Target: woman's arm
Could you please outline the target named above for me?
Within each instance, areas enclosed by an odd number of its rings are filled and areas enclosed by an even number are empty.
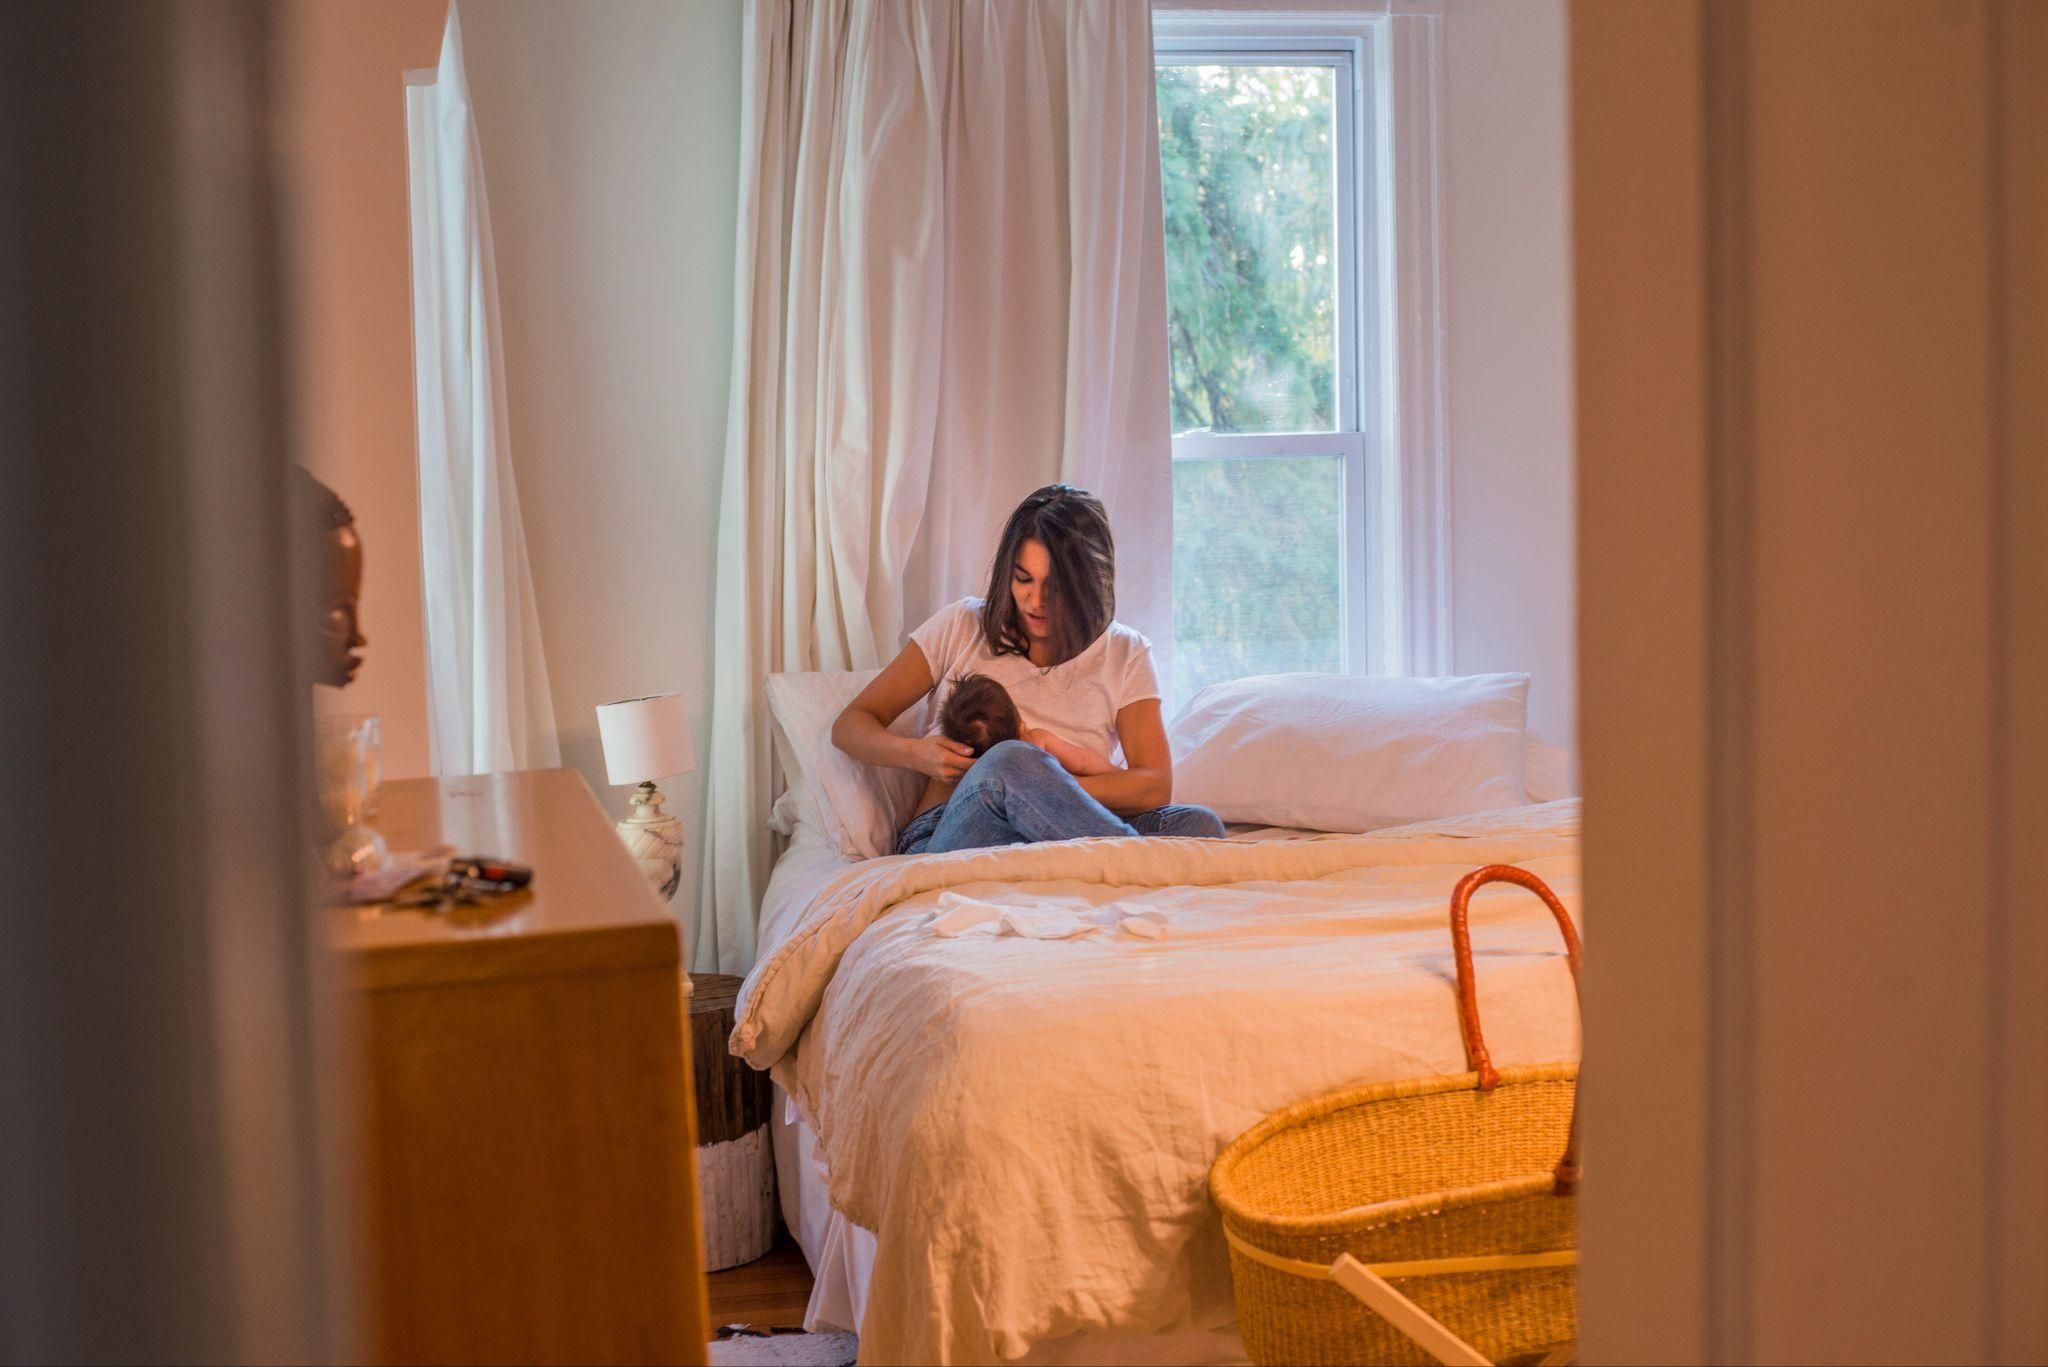
[[[1127,767],[1101,775],[1077,778],[1081,787],[1116,814],[1126,816],[1165,805],[1172,800],[1172,760],[1158,699],[1147,699],[1129,704],[1118,711],[1116,724]]]
[[[914,643],[906,644],[897,657],[874,678],[835,720],[831,735],[833,744],[851,757],[870,764],[915,770],[948,784],[956,782],[973,762],[970,748],[941,736],[905,737],[890,733],[889,726],[908,708],[933,689],[934,679],[922,649]]]
[[[1020,738],[1044,750],[1058,760],[1069,773],[1078,776],[1095,776],[1118,772],[1117,768],[1110,759],[1080,744],[1068,741],[1049,730],[1026,727]]]

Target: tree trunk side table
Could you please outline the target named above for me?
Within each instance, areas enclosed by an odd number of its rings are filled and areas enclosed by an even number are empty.
[[[771,1110],[770,1078],[728,1053],[727,1041],[734,1026],[734,1006],[743,979],[733,975],[691,974],[690,1038],[698,1120],[697,1153],[706,1271],[715,1271],[753,1261],[770,1251],[776,1227],[773,1153],[768,1127]]]

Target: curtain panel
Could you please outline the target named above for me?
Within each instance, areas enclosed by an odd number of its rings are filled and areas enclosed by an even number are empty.
[[[1149,6],[1118,0],[748,0],[745,17],[734,355],[715,585],[713,731],[706,785],[703,875],[691,962],[700,971],[745,972],[754,959],[755,918],[772,853],[767,819],[777,788],[762,681],[771,672],[878,668],[900,649],[906,631],[939,605],[982,589],[1003,518],[1028,491],[1060,479],[1103,497],[1119,544],[1118,617],[1151,636],[1165,670],[1170,652],[1171,487],[1164,270]]]
[[[407,72],[406,91],[416,407],[427,673],[433,773],[457,775],[556,766],[561,762],[509,441],[496,277],[481,149],[467,86],[457,8],[451,3],[438,68]]]

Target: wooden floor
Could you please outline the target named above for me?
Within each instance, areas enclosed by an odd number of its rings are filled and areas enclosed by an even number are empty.
[[[754,1262],[707,1275],[711,1326],[714,1332],[728,1324],[740,1323],[766,1328],[800,1328],[812,1290],[813,1278],[803,1254],[784,1229],[769,1253]]]

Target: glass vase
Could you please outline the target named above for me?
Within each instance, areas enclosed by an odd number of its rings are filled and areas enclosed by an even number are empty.
[[[375,807],[380,776],[380,738],[378,718],[372,714],[319,717],[315,724],[315,765],[320,810],[327,836],[322,859],[330,874],[344,878],[380,870],[389,854],[383,837],[367,823]]]

